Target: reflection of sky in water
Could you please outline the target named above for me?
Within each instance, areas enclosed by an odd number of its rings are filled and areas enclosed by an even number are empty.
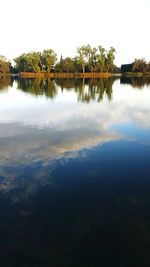
[[[32,171],[37,180],[46,175],[54,165],[55,160],[64,160],[64,163],[73,158],[86,157],[87,150],[106,143],[119,140],[126,140],[149,144],[150,108],[149,102],[150,96],[150,88],[145,87],[141,90],[133,89],[128,85],[120,85],[117,80],[113,86],[113,99],[110,103],[105,97],[101,103],[92,102],[88,104],[77,102],[77,97],[75,92],[65,90],[62,92],[57,86],[57,96],[52,101],[44,96],[40,96],[36,97],[16,89],[16,84],[6,92],[1,93],[0,100],[0,147],[0,159],[1,177],[6,177],[5,182],[1,184],[1,188],[7,188],[8,184],[12,186],[10,179],[18,177],[29,171],[27,167],[32,165]]]
[[[19,123],[25,125],[35,125],[41,127],[48,126],[59,123],[64,124],[71,120],[76,118],[79,124],[82,119],[86,119],[86,123],[89,117],[94,117],[94,121],[100,119],[104,116],[103,125],[105,120],[107,124],[112,124],[129,121],[133,121],[140,124],[139,126],[149,126],[149,121],[150,111],[149,100],[150,92],[148,87],[145,87],[141,90],[132,89],[129,85],[120,85],[118,81],[114,83],[113,90],[113,101],[109,102],[108,100],[104,98],[103,102],[99,103],[92,102],[87,105],[83,105],[83,103],[77,103],[77,97],[75,92],[63,90],[63,94],[58,87],[58,94],[56,98],[52,101],[42,96],[35,97],[35,96],[25,93],[16,89],[16,85],[14,82],[14,87],[9,89],[8,93],[1,93],[0,104],[0,123],[5,122]]]

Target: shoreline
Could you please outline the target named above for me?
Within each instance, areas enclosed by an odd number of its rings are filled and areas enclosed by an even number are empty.
[[[49,73],[44,72],[40,73],[26,72],[21,72],[17,74],[9,73],[0,73],[0,77],[13,76],[24,78],[63,78],[85,78],[89,79],[96,78],[102,78],[119,77],[136,77],[134,78],[143,77],[150,77],[150,73],[134,73],[130,72],[120,73],[57,73],[53,72]]]
[[[101,78],[105,77],[103,78],[108,78],[113,76],[117,74],[109,73],[33,73],[24,72],[17,74],[23,78],[29,78],[27,77],[32,78],[36,77],[47,78]]]

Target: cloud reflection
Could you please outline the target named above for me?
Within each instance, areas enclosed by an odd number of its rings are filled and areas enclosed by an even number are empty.
[[[66,91],[62,94],[61,89],[57,88],[58,92],[58,98],[53,102],[49,102],[43,97],[36,99],[26,93],[21,93],[21,98],[23,102],[23,107],[15,100],[12,106],[7,105],[7,101],[1,108],[0,121],[4,123],[0,123],[0,170],[1,184],[0,189],[5,191],[22,186],[29,185],[25,188],[30,193],[36,190],[37,186],[44,183],[53,184],[52,171],[57,160],[61,161],[61,164],[65,164],[69,159],[74,158],[86,157],[86,150],[105,143],[121,139],[131,139],[130,130],[124,132],[118,130],[117,126],[129,124],[134,125],[142,129],[150,127],[150,105],[149,107],[150,92],[149,88],[144,88],[141,92],[131,88],[127,85],[120,86],[118,81],[114,83],[113,92],[113,99],[110,103],[106,97],[101,103],[91,103],[87,105],[76,101],[76,94],[74,93],[69,101],[65,102],[65,97],[69,98],[71,92]],[[138,140],[136,133],[132,136],[132,140]],[[32,176],[32,182],[28,176],[25,182],[24,175]]]

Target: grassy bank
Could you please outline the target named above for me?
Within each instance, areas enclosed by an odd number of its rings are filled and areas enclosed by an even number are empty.
[[[127,76],[131,77],[129,76],[134,77],[139,77],[146,76],[150,76],[150,73],[148,72],[123,72],[125,73],[122,73],[122,75]]]
[[[43,77],[56,78],[94,78],[107,77],[105,78],[110,77],[114,75],[111,73],[35,73],[23,72],[19,74],[21,75],[20,76],[25,78],[40,77],[45,78]]]

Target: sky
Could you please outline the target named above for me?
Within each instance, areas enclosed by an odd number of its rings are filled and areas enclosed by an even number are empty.
[[[119,66],[126,63],[130,63],[136,58],[145,58],[148,62],[150,59],[150,45],[149,24],[150,0],[100,0],[13,0],[1,0],[0,7],[0,31],[1,35],[0,42],[0,54],[6,56],[9,61],[23,53],[34,51],[42,51],[49,48],[53,49],[57,54],[59,59],[61,54],[65,57],[69,56],[73,58],[76,54],[77,47],[89,44],[93,47],[97,47],[101,45],[108,50],[112,45],[116,50],[116,55],[115,64]]]

